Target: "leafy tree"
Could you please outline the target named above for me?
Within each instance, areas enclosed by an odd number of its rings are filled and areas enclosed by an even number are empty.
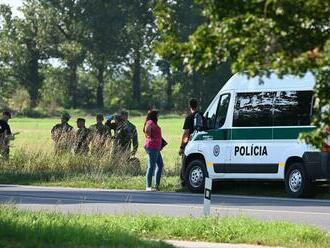
[[[98,82],[96,93],[96,103],[98,107],[104,107],[104,90],[106,79],[123,59],[128,52],[125,46],[125,40],[123,39],[127,20],[127,11],[125,8],[125,1],[115,0],[108,1],[102,0],[89,1],[87,0],[82,0],[81,4],[83,11],[83,17],[82,22],[87,31],[87,37],[84,41],[84,44],[88,53],[88,63]]]
[[[31,107],[36,107],[39,97],[39,92],[38,92],[42,85],[42,78],[39,71],[41,66],[40,61],[45,59],[47,56],[43,49],[42,44],[39,42],[42,35],[39,31],[39,25],[44,16],[39,15],[40,6],[36,0],[26,0],[21,9],[23,16],[22,18],[13,18],[9,7],[1,4],[1,16],[3,16],[3,21],[1,32],[1,43],[0,47],[2,72],[7,73],[7,80],[13,81],[17,81],[29,92]]]
[[[243,71],[252,76],[267,74],[273,71],[280,75],[287,74],[303,75],[306,71],[312,71],[317,78],[316,95],[319,99],[320,106],[327,107],[328,110],[317,116],[314,123],[319,127],[314,133],[305,136],[308,141],[318,147],[323,145],[325,134],[324,129],[330,122],[330,113],[329,109],[330,99],[330,73],[329,64],[330,42],[330,31],[329,24],[330,2],[321,0],[280,0],[253,0],[249,1],[231,0],[195,0],[203,10],[205,20],[197,28],[187,41],[181,41],[172,37],[171,33],[173,29],[172,24],[175,20],[169,10],[174,1],[162,1],[163,5],[158,15],[159,29],[168,34],[160,52],[165,55],[171,54],[175,63],[183,63],[186,70],[192,72],[196,70],[212,70],[216,65],[230,60],[233,72]],[[165,44],[173,48],[173,52],[164,48]]]
[[[152,45],[158,34],[156,29],[155,20],[153,13],[153,9],[154,1],[143,0],[139,1],[133,0],[135,1],[125,1],[124,7],[127,13],[127,17],[123,42],[123,46],[125,46],[128,51],[126,58],[123,62],[124,66],[128,67],[131,71],[132,93],[133,100],[136,102],[135,107],[142,104],[141,103],[142,80],[144,68],[148,67],[152,62],[153,56]]]
[[[61,59],[66,66],[69,77],[67,83],[68,93],[71,107],[78,107],[78,70],[86,58],[86,49],[83,43],[86,36],[86,29],[82,21],[83,17],[83,9],[81,5],[81,1],[73,0],[55,0],[43,1],[39,0],[44,8],[44,13],[47,17],[43,24],[43,31],[48,35],[48,39],[43,41],[48,45],[48,52],[51,57]]]
[[[206,72],[193,69],[188,72],[184,70],[185,61],[180,49],[181,43],[186,43],[194,32],[205,20],[202,14],[202,10],[200,6],[195,4],[193,0],[183,0],[181,1],[159,1],[156,7],[157,24],[161,32],[160,38],[156,46],[156,51],[167,61],[171,63],[172,79],[172,87],[175,83],[180,85],[175,86],[174,96],[175,108],[180,110],[187,107],[187,99],[192,97],[197,98],[200,102],[204,109],[214,96],[214,90],[219,89],[228,79],[232,75],[227,63],[223,63],[212,70]],[[167,87],[169,93],[170,86]]]

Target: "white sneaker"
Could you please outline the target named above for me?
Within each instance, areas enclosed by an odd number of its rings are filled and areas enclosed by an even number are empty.
[[[152,191],[152,188],[150,187],[146,187],[146,191]]]

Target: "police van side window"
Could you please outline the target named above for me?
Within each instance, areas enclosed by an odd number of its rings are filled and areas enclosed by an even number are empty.
[[[277,93],[274,102],[274,108],[273,113],[274,117],[274,126],[299,126],[310,125],[311,121],[312,111],[312,103],[313,91],[282,91]]]
[[[205,115],[205,117],[207,121],[207,129],[213,129],[215,126],[216,119],[217,109],[219,102],[219,96],[217,96],[217,97],[212,103],[209,107]]]
[[[252,93],[237,93],[236,99],[233,118],[233,127],[245,127],[268,126],[272,126],[272,111],[275,92],[254,92]]]
[[[230,101],[230,94],[223,94],[225,95],[221,95],[218,108],[217,111],[215,126],[215,128],[221,128],[224,124],[226,120],[227,113]]]

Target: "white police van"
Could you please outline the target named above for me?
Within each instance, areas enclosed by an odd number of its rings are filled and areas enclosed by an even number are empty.
[[[207,121],[207,131],[194,132],[185,149],[182,164],[181,176],[189,190],[193,192],[201,192],[204,188],[205,177],[210,177],[215,180],[239,179],[258,180],[284,180],[288,194],[294,197],[300,197],[310,193],[313,181],[330,178],[330,157],[329,153],[319,151],[301,141],[298,137],[300,133],[310,131],[314,128],[311,124],[311,118],[313,110],[313,90],[315,83],[315,78],[310,72],[303,77],[287,76],[280,78],[273,73],[268,77],[254,77],[250,78],[243,74],[236,74],[226,83],[213,100],[204,114]]]

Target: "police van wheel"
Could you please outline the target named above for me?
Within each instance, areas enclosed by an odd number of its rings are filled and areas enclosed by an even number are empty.
[[[287,193],[292,197],[298,198],[301,197],[309,196],[311,193],[311,189],[312,187],[311,182],[308,177],[305,169],[302,163],[295,163],[290,166],[285,176],[285,185]]]
[[[204,188],[205,178],[207,174],[204,161],[199,160],[193,160],[193,161],[189,163],[186,169],[185,174],[185,184],[189,190],[190,192],[199,193],[204,192]]]

